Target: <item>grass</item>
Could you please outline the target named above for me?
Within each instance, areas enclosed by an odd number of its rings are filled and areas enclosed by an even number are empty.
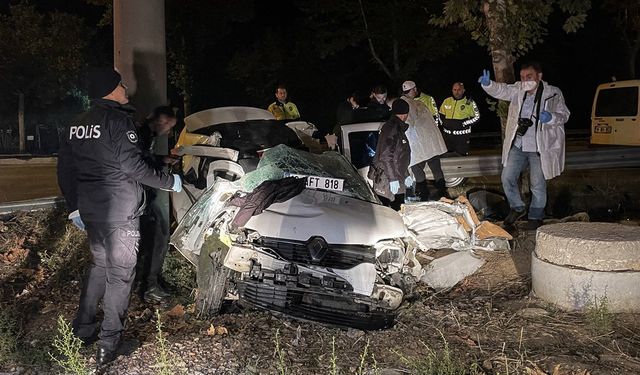
[[[281,375],[286,375],[288,371],[285,361],[285,355],[280,343],[280,335],[279,337],[280,332],[277,328],[275,335],[274,341],[275,347],[275,353],[273,353],[277,356],[278,362],[278,374]]]
[[[456,356],[450,349],[447,341],[443,333],[439,331],[444,345],[443,349],[438,351],[430,347],[421,340],[421,344],[426,348],[427,352],[426,356],[420,358],[412,357],[406,357],[396,351],[395,353],[399,356],[402,362],[408,367],[411,374],[420,375],[475,375],[481,373],[477,364],[468,365]]]
[[[593,301],[589,305],[586,310],[585,318],[592,332],[598,335],[604,335],[612,332],[613,330],[614,315],[609,311],[608,301],[606,296],[601,298],[595,297]]]
[[[19,329],[18,323],[15,318],[16,314],[15,309],[0,303],[0,365],[15,361],[17,355],[18,339],[20,330]]]
[[[161,316],[159,310],[156,309],[156,358],[155,356],[156,362],[155,367],[158,375],[171,375],[183,372],[176,366],[176,359],[172,353],[170,352],[168,342],[163,332],[163,326]]]
[[[62,316],[58,316],[57,327],[58,334],[54,339],[52,345],[58,351],[56,355],[49,353],[50,359],[64,370],[64,374],[83,375],[90,374],[91,370],[87,366],[87,362],[80,353],[82,343],[80,339],[73,334],[71,326]]]

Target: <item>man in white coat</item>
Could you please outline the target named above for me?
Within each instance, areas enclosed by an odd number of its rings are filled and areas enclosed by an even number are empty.
[[[520,71],[520,81],[513,84],[498,83],[490,80],[489,71],[485,69],[478,81],[486,92],[494,98],[510,102],[502,153],[503,170],[501,177],[503,188],[507,197],[511,210],[504,222],[504,226],[510,226],[526,214],[526,208],[519,191],[518,180],[521,173],[528,166],[530,170],[530,187],[532,198],[528,214],[527,229],[536,230],[542,223],[547,198],[546,181],[561,174],[564,168],[565,156],[565,136],[564,125],[568,120],[570,112],[566,106],[561,90],[542,81],[542,72],[540,64],[536,62],[522,64]]]
[[[425,104],[419,101],[414,100],[417,94],[417,90],[415,82],[411,81],[405,81],[402,85],[403,94],[401,99],[407,102],[410,108],[408,117],[405,122],[409,125],[406,135],[411,149],[411,155],[410,168],[414,175],[416,183],[416,191],[423,202],[430,198],[436,199],[447,195],[445,184],[444,175],[441,167],[440,156],[448,151],[440,131],[437,126],[433,116]],[[437,192],[430,197],[425,174],[424,169],[426,165],[428,165],[434,177]]]

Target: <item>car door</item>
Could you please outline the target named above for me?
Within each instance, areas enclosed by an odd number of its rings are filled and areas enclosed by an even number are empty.
[[[379,132],[384,122],[370,122],[358,124],[344,125],[341,128],[341,137],[340,144],[342,152],[346,159],[350,161],[358,171],[358,173],[366,179],[371,184],[372,182],[367,178],[367,174],[376,149]]]

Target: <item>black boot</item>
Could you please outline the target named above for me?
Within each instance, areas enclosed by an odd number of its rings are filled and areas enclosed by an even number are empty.
[[[426,180],[421,182],[416,182],[415,187],[415,191],[416,195],[420,198],[420,201],[428,201],[429,199],[429,190],[427,181]]]
[[[99,367],[109,363],[116,359],[117,355],[117,350],[115,349],[111,350],[103,347],[98,347],[97,353],[96,356],[96,365]]]
[[[446,184],[444,179],[438,179],[440,180],[436,180],[434,184],[436,188],[437,193],[436,194],[438,195],[433,197],[433,200],[438,200],[443,197],[448,198],[446,199],[451,199],[446,188]]]

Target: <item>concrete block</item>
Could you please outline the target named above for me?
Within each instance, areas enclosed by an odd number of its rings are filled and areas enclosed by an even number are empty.
[[[460,251],[434,260],[426,266],[424,276],[420,279],[431,287],[437,290],[449,289],[453,287],[460,281],[476,272],[485,262],[485,260],[477,257],[472,253],[468,251]]]
[[[640,312],[640,288],[636,287],[640,284],[640,272],[626,271],[597,271],[574,268],[554,264],[541,260],[533,251],[531,264],[532,270],[532,289],[536,296],[546,301],[554,304],[565,310],[580,311],[586,308],[597,299],[607,297],[609,312]]]
[[[537,231],[536,240],[536,253],[540,259],[558,265],[564,265],[598,271],[640,271],[640,228],[611,223],[598,223],[571,222],[541,226]]]

